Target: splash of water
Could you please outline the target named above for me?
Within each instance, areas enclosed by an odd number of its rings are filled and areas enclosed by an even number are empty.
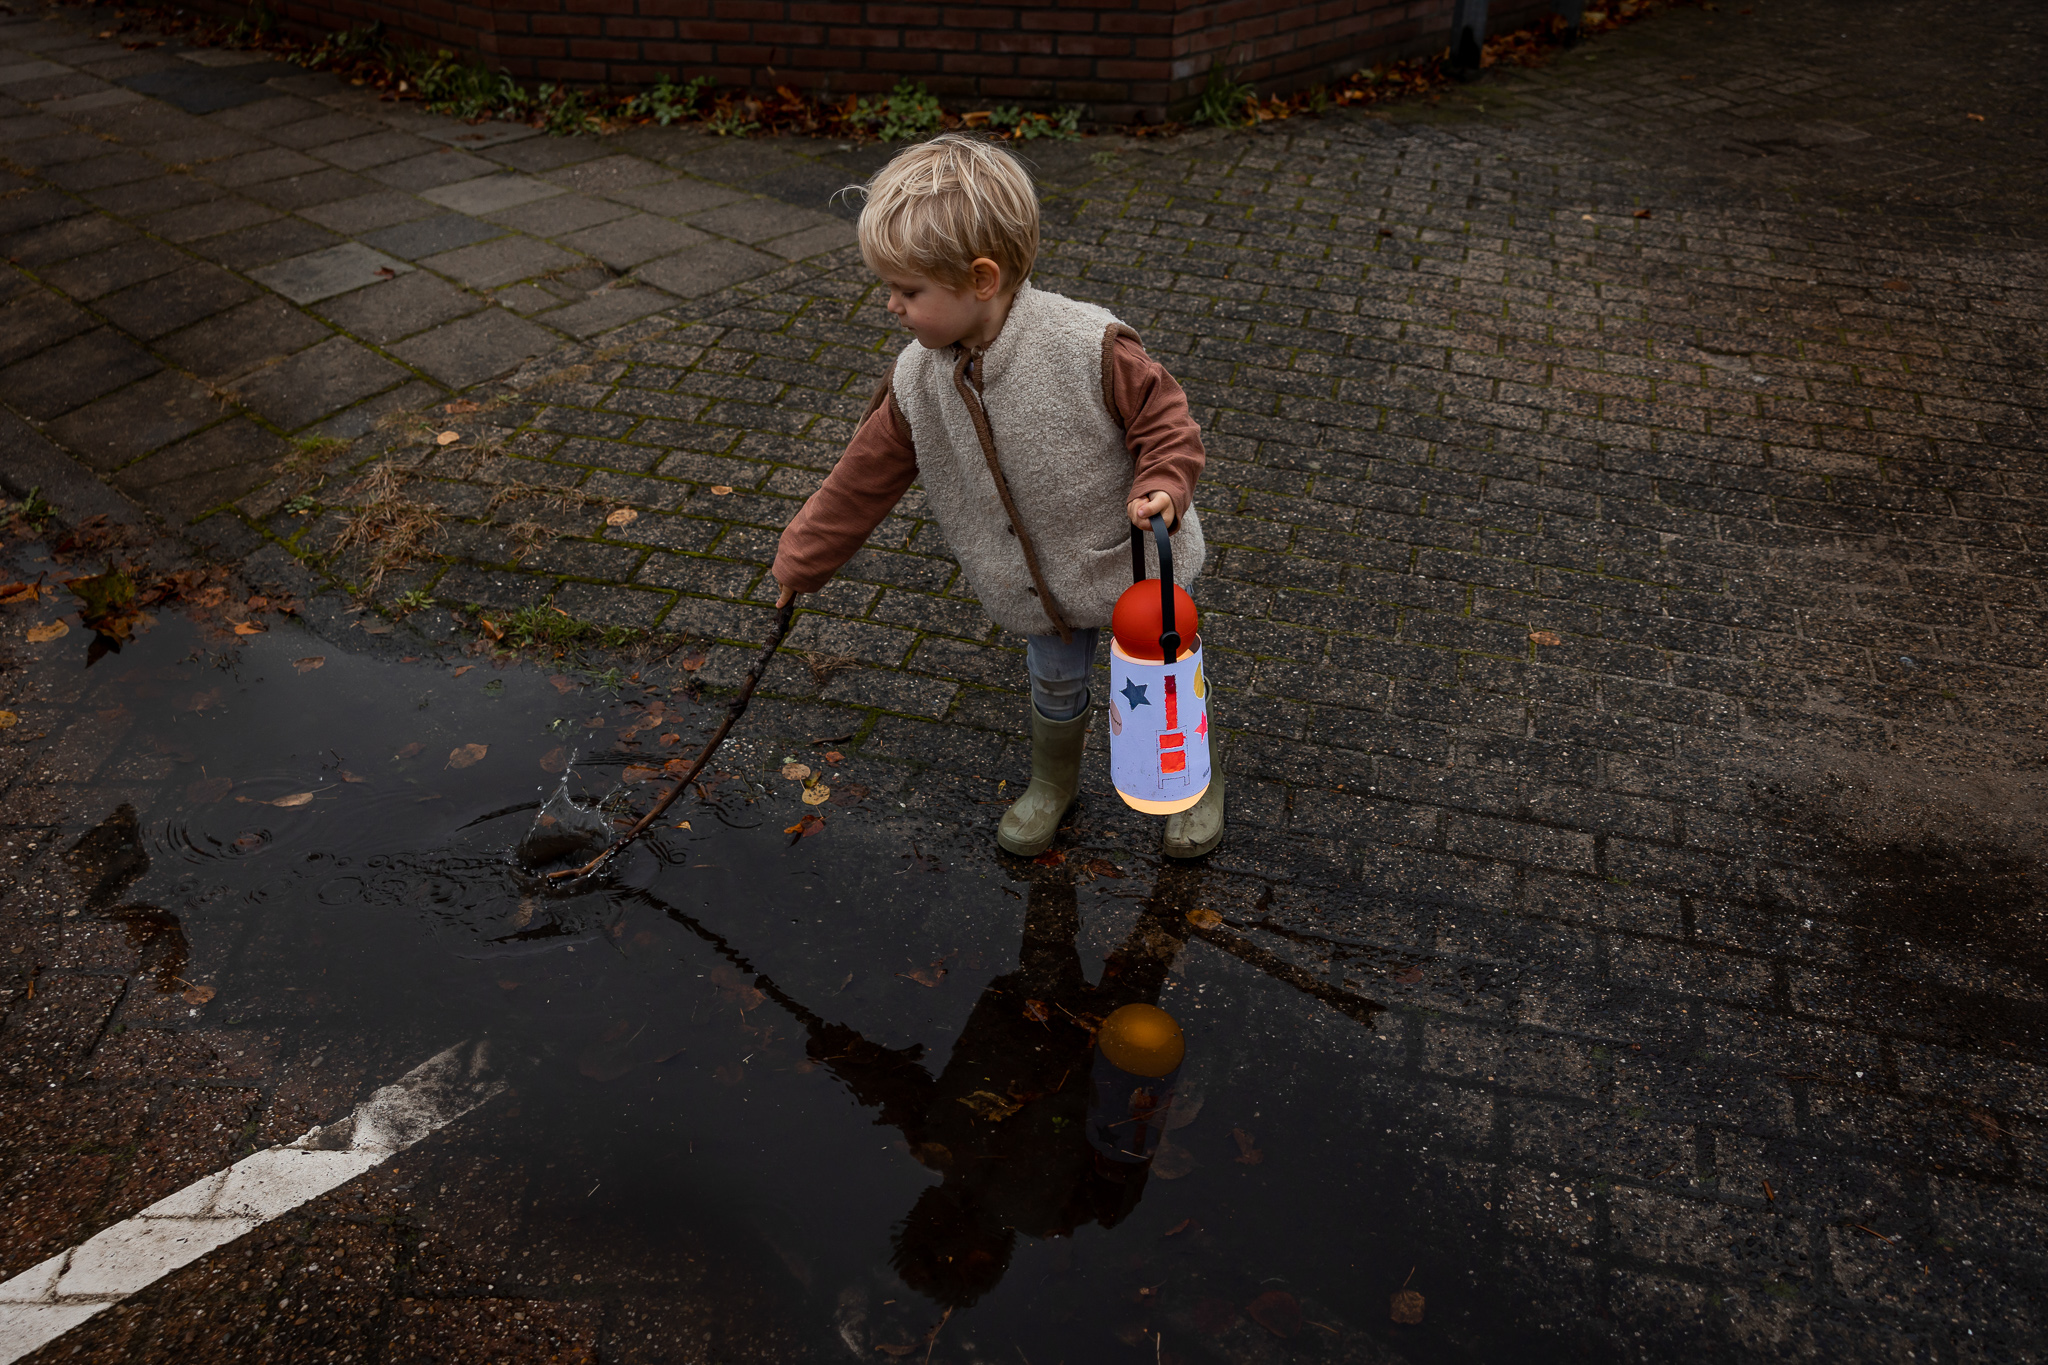
[[[532,825],[522,839],[516,851],[517,860],[527,869],[537,869],[573,858],[592,857],[613,838],[615,833],[611,819],[604,813],[601,802],[584,804],[570,795],[566,777],[557,790],[539,810]]]

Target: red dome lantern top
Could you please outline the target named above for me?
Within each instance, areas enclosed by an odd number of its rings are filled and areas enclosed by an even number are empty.
[[[1113,612],[1112,627],[1114,638],[1126,655],[1136,660],[1163,661],[1160,639],[1162,632],[1160,584],[1155,580],[1145,580],[1133,584],[1120,597]],[[1174,626],[1184,652],[1192,647],[1200,630],[1197,609],[1191,596],[1176,584],[1174,588]]]

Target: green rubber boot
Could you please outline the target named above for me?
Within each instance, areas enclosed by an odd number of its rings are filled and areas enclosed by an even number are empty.
[[[1032,858],[1049,847],[1065,814],[1073,807],[1078,791],[1082,756],[1091,716],[1087,706],[1071,719],[1055,721],[1044,716],[1032,705],[1032,778],[1025,792],[1003,815],[997,834],[998,846],[1011,853]]]
[[[1223,774],[1219,765],[1213,770],[1210,784],[1200,800],[1191,808],[1167,817],[1161,849],[1165,856],[1182,859],[1196,858],[1208,853],[1218,846],[1224,834],[1225,799]]]

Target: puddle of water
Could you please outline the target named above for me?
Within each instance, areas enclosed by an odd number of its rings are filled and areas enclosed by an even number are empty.
[[[999,859],[983,831],[881,795],[826,807],[824,831],[804,837],[777,747],[743,725],[711,768],[723,776],[595,885],[547,895],[510,854],[552,795],[613,796],[627,768],[694,751],[718,713],[675,696],[645,730],[647,693],[572,686],[537,668],[399,661],[327,647],[294,626],[228,642],[172,616],[91,669],[76,700],[55,708],[49,743],[117,749],[110,782],[74,799],[67,863],[90,908],[149,945],[164,1018],[221,1022],[325,1039],[402,1038],[428,1050],[487,1034],[516,1056],[513,1099],[466,1121],[460,1141],[532,1169],[535,1242],[571,1224],[633,1250],[651,1283],[713,1254],[760,1266],[818,1358],[1066,1361],[1618,1359],[1596,1327],[1603,1295],[1542,1252],[1502,1267],[1495,1201],[1506,1186],[1472,1155],[1495,1120],[1446,1090],[1392,1079],[1422,1048],[1420,1028],[1258,950],[1231,954],[1189,928],[1222,880],[1202,869],[1032,867]],[[1183,1025],[1188,1052],[1172,1092],[1171,1128],[1150,1164],[1107,1160],[1089,1140],[1095,1059],[1087,1026],[1129,1002],[1161,1005]],[[1593,1189],[1562,1178],[1542,1194],[1561,1240],[1593,1239]],[[36,687],[69,696],[83,652],[76,639],[33,650]],[[1423,1324],[1393,1324],[1389,1298],[1405,1284],[1426,1292]],[[210,1004],[185,1003],[195,980],[219,992]]]

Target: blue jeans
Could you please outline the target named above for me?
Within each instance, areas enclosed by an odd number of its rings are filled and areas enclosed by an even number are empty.
[[[1032,700],[1039,712],[1049,720],[1067,720],[1079,715],[1088,707],[1090,699],[1089,681],[1100,632],[1099,628],[1074,629],[1071,643],[1063,642],[1057,634],[1027,636],[1026,661],[1031,683]]]

